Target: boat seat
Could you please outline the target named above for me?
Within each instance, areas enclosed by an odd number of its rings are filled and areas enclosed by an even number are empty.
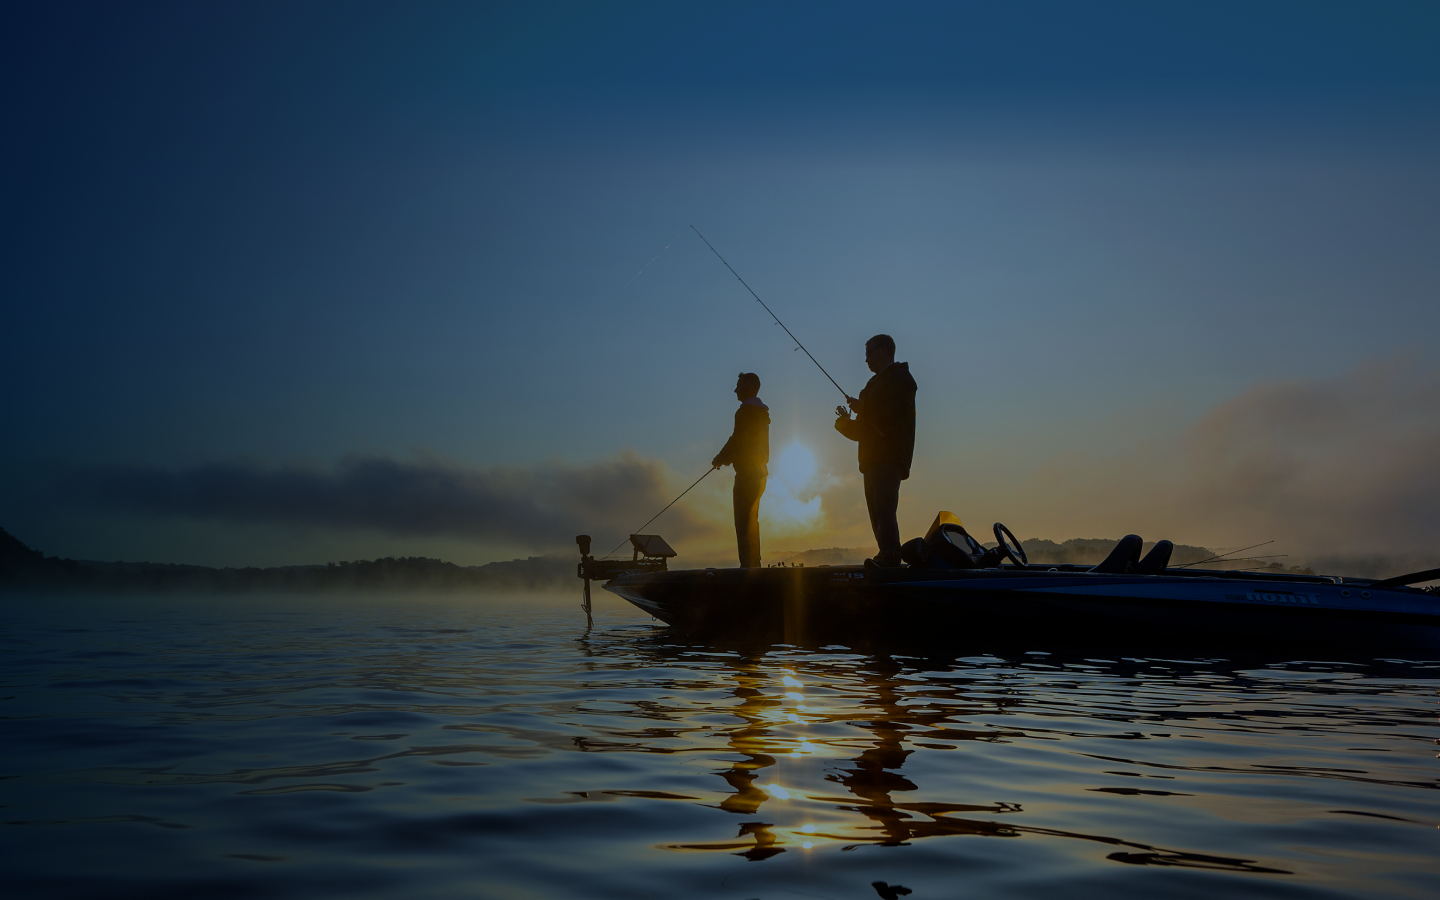
[[[925,550],[923,537],[918,537],[902,544],[901,551],[902,561],[913,567],[924,567],[929,560]]]
[[[1122,538],[1108,556],[1099,564],[1088,570],[1093,573],[1114,574],[1124,574],[1134,571],[1135,566],[1139,563],[1143,541],[1138,535],[1130,534]]]
[[[1133,567],[1133,571],[1140,574],[1148,574],[1153,575],[1164,574],[1168,566],[1173,550],[1173,543],[1167,540],[1161,540]]]
[[[922,541],[922,548],[928,561],[937,561],[944,564],[935,568],[971,569],[979,567],[985,550],[958,522],[952,523],[946,522],[934,530],[928,539]]]

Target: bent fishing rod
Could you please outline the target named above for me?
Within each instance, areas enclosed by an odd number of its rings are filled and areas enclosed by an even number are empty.
[[[691,228],[744,287],[796,344],[798,349],[802,350],[825,376],[842,394],[848,402],[852,399],[829,374],[815,358],[753,290],[695,227],[691,224]]]
[[[670,508],[712,472],[719,468],[712,466],[684,491],[667,505],[658,513],[632,533],[637,534],[649,525]],[[602,558],[609,558],[624,545],[627,538],[622,540],[619,544]]]
[[[849,404],[852,399],[786,326],[712,245],[694,226],[689,225],[697,235],[744,287],[796,344],[797,348],[804,352],[826,377],[841,393]],[[684,491],[638,529],[635,533],[640,532],[687,494],[707,476],[718,468],[712,466]],[[619,544],[602,558],[607,558],[611,556],[625,544],[623,539]]]

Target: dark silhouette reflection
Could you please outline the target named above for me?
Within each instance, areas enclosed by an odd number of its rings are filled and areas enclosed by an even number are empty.
[[[827,776],[827,780],[837,781],[865,803],[852,807],[874,821],[885,837],[881,844],[896,845],[906,842],[912,835],[907,822],[912,816],[896,806],[890,794],[917,790],[917,786],[898,772],[912,751],[903,747],[908,727],[900,704],[901,694],[896,690],[895,676],[903,669],[886,656],[876,660],[874,666],[869,668],[866,682],[872,689],[868,705],[876,707],[881,716],[866,725],[877,743],[852,760],[853,766],[842,770],[841,774]]]
[[[794,800],[857,814],[861,820],[849,826],[777,825],[805,807],[786,808],[786,817],[743,822],[733,840],[669,845],[670,849],[727,851],[756,862],[817,841],[895,846],[931,837],[966,835],[988,837],[1049,836],[1101,843],[1118,849],[1105,858],[1117,863],[1274,874],[1289,873],[1248,860],[1184,852],[1116,838],[1020,824],[1021,805],[1007,802],[971,803],[925,801],[905,796],[921,789],[903,770],[918,747],[950,751],[962,742],[1007,742],[1045,730],[1031,727],[1026,732],[973,724],[1019,703],[1034,703],[1032,674],[1011,688],[1020,667],[1037,665],[1033,659],[999,660],[993,672],[955,667],[953,659],[923,660],[888,656],[805,655],[767,649],[745,651],[725,661],[724,675],[733,682],[729,693],[739,704],[716,704],[712,710],[740,718],[738,726],[694,729],[722,741],[737,760],[715,773],[730,790],[714,807],[757,820],[768,802]],[[843,789],[843,794],[826,795],[777,784],[763,772],[777,766],[781,758],[817,753],[831,761],[823,778]],[[713,674],[717,648],[670,643],[674,638],[653,638],[630,644],[628,651],[639,651],[643,665],[687,666],[700,654]],[[836,724],[854,727],[866,745],[836,758],[834,750],[856,745],[852,736],[795,736]],[[822,685],[840,694],[814,703],[803,695],[804,685]],[[1145,661],[1110,663],[1119,673],[1144,678]],[[1130,788],[1101,788],[1113,794],[1171,796],[1179,792]],[[1046,687],[1067,688],[1066,674],[1056,665],[1056,677]],[[1146,711],[1137,709],[1134,716],[1154,725]],[[1215,671],[1201,662],[1192,664],[1201,672]],[[1056,729],[1050,737],[1070,736]],[[1176,711],[1177,718],[1195,714]]]
[[[719,775],[736,791],[720,803],[720,808],[728,812],[752,816],[770,796],[755,786],[758,770],[774,766],[776,761],[774,756],[760,751],[768,749],[769,725],[762,720],[761,715],[766,709],[778,707],[780,703],[772,697],[767,697],[758,685],[767,678],[746,670],[737,670],[736,677],[739,682],[732,693],[743,702],[730,711],[744,720],[745,724],[729,733],[729,747],[744,758]]]
[[[685,844],[671,845],[671,849],[702,850],[730,850],[745,849],[733,855],[745,857],[751,861],[761,861],[775,855],[786,852],[783,847],[777,846],[777,838],[770,830],[774,823],[751,822],[740,824],[737,838],[750,837],[754,840],[723,843]]]
[[[755,843],[753,847],[739,854],[753,861],[760,861],[777,854],[785,852],[783,848],[776,846],[776,839],[769,829],[773,826],[767,823],[753,822],[740,825],[739,836],[754,835]]]
[[[837,804],[836,808],[857,813],[874,824],[857,828],[860,834],[813,831],[815,839],[900,845],[914,838],[946,834],[1017,835],[1015,830],[993,823],[946,819],[944,814],[958,812],[1008,813],[1020,811],[1020,806],[1002,803],[982,805],[895,801],[893,794],[919,790],[913,782],[899,772],[913,749],[905,746],[908,733],[918,725],[933,733],[935,724],[951,714],[931,706],[905,706],[905,668],[889,657],[876,657],[845,671],[839,680],[852,681],[858,676],[866,690],[847,711],[803,710],[806,720],[858,725],[873,738],[871,745],[824,778],[848,789],[850,796],[808,796],[812,800]],[[742,724],[726,732],[727,746],[742,758],[718,774],[734,791],[717,805],[724,811],[753,816],[773,795],[760,787],[761,770],[777,765],[777,756],[795,742],[777,735],[778,728],[799,717],[795,713],[787,720],[784,683],[777,685],[777,671],[760,656],[736,660],[728,673],[735,682],[731,694],[742,702],[725,710],[741,719]],[[771,831],[772,824],[746,823],[736,837],[753,836],[754,844],[720,843],[674,845],[676,849],[729,850],[756,861],[785,851]],[[948,739],[986,739],[1006,732],[945,730]],[[827,673],[807,670],[806,677],[824,683]]]
[[[1009,826],[991,822],[947,818],[947,814],[958,812],[1009,813],[1022,811],[1019,805],[1001,803],[986,805],[910,802],[894,799],[893,794],[919,790],[917,785],[898,772],[914,750],[905,747],[907,736],[919,726],[931,735],[936,724],[949,715],[935,707],[901,704],[907,695],[899,689],[908,684],[899,678],[906,669],[889,656],[873,658],[857,670],[869,690],[862,701],[863,708],[873,709],[876,715],[871,719],[852,718],[849,723],[863,727],[874,737],[874,745],[850,761],[851,765],[826,778],[845,786],[860,803],[845,797],[811,797],[836,803],[871,820],[875,825],[860,828],[879,833],[867,839],[888,846],[902,845],[914,839],[949,834],[1015,836],[1020,833]],[[1005,733],[945,731],[949,739],[985,739]],[[856,840],[854,835],[823,835],[843,840]]]

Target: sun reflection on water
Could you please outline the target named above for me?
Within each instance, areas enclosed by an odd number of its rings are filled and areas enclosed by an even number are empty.
[[[204,837],[206,859],[328,858],[341,846],[347,865],[435,871],[484,863],[490,872],[520,872],[509,896],[638,896],[619,886],[622,868],[651,884],[660,872],[787,871],[785,860],[813,859],[812,873],[901,864],[916,857],[877,849],[923,843],[938,866],[989,855],[1011,859],[1007,885],[1047,883],[1065,895],[1072,881],[1142,870],[1164,887],[1186,872],[1397,897],[1435,868],[1429,840],[1440,817],[1440,784],[1433,752],[1435,669],[1422,663],[1302,663],[1097,659],[1095,655],[927,658],[790,647],[720,647],[629,626],[581,633],[567,617],[551,628],[480,619],[469,607],[429,627],[408,607],[363,626],[326,612],[308,620],[286,610],[269,631],[227,622],[201,635],[167,623],[121,637],[64,636],[63,652],[12,654],[12,665],[29,667],[11,690],[9,752],[28,735],[60,735],[20,761],[37,775],[0,779],[0,804],[13,811],[6,833],[42,855],[61,823],[71,832]],[[85,657],[94,677],[77,680],[70,651],[106,654],[117,639],[147,652]],[[704,899],[784,894],[776,884],[736,892],[734,881]],[[139,763],[106,763],[113,741],[156,742],[125,747]],[[548,873],[568,866],[578,874],[570,890],[554,890]],[[194,744],[150,738],[157,722],[166,736],[187,728]],[[104,741],[70,742],[78,721]],[[297,821],[324,825],[312,840],[292,827]],[[947,895],[942,877],[916,896]],[[810,895],[851,896],[852,884]],[[1245,841],[1237,845],[1234,820],[1243,813]]]

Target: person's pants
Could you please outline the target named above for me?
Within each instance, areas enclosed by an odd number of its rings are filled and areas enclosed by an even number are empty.
[[[897,566],[901,561],[901,546],[897,516],[899,493],[903,472],[900,467],[892,464],[874,464],[863,475],[865,496],[873,533],[877,542],[879,551],[876,561],[884,565]]]
[[[760,501],[766,486],[768,474],[767,468],[743,469],[737,467],[733,491],[734,515],[738,552],[741,567],[758,568],[761,564],[760,532],[758,520]]]

